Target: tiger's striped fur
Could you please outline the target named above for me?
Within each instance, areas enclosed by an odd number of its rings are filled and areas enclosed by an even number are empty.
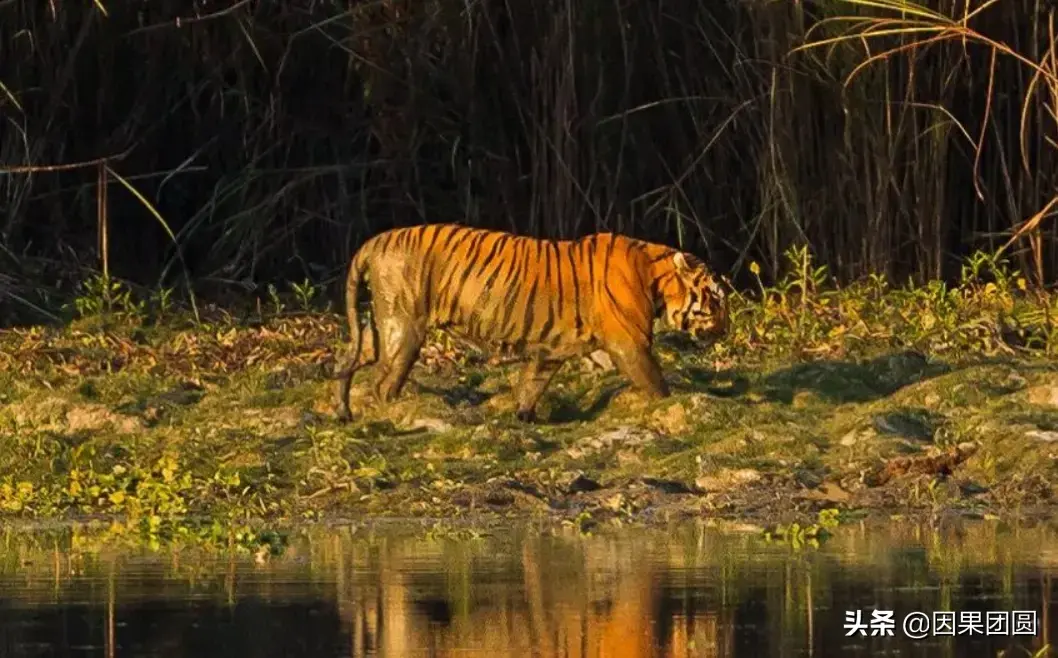
[[[430,327],[440,328],[475,343],[514,353],[527,361],[515,394],[519,420],[533,421],[537,402],[564,361],[603,348],[625,376],[652,399],[670,394],[651,350],[654,318],[662,317],[670,327],[693,334],[698,339],[716,340],[728,330],[727,299],[716,278],[700,259],[672,248],[606,232],[571,241],[544,240],[452,224],[433,224],[388,230],[366,241],[352,259],[346,285],[346,304],[352,348],[337,369],[339,419],[350,419],[349,395],[353,373],[362,366],[363,336],[357,305],[361,284],[367,281],[372,300],[372,336],[378,371],[374,391],[378,401],[390,401],[400,393]]]

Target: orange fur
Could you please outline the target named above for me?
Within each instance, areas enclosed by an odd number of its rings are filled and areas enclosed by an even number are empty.
[[[516,393],[519,418],[528,422],[535,417],[535,405],[555,373],[567,359],[601,348],[608,352],[619,370],[647,395],[662,398],[670,393],[651,351],[654,318],[663,317],[671,327],[693,333],[698,338],[715,340],[727,331],[727,302],[714,274],[696,257],[665,246],[606,232],[570,241],[543,240],[451,224],[432,224],[389,230],[366,241],[352,260],[346,286],[346,305],[353,349],[338,368],[339,417],[351,418],[348,399],[352,375],[361,365],[363,338],[357,302],[365,278],[372,297],[372,333],[379,370],[374,391],[380,402],[394,399],[401,390],[430,327],[443,329],[476,343],[519,355],[527,360]]]

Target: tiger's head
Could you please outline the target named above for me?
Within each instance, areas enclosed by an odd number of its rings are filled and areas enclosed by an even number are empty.
[[[662,276],[659,281],[665,308],[664,313],[670,327],[687,333],[697,340],[708,343],[714,342],[727,333],[729,326],[728,299],[718,277],[700,260],[692,255],[677,250],[671,258],[671,271],[669,276]]]

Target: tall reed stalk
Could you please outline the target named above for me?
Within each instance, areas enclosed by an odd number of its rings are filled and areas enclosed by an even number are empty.
[[[876,272],[899,280],[957,276],[960,256],[979,248],[1000,248],[1019,226],[1032,248],[1018,252],[1023,266],[1047,282],[1055,273],[1054,228],[1046,221],[1056,181],[1052,160],[1054,67],[1051,15],[1037,0],[941,1],[930,9],[897,0],[796,2],[685,0],[649,3],[626,0],[518,0],[265,3],[231,0],[219,7],[164,0],[140,3],[53,3],[15,0],[0,5],[0,166],[13,172],[0,177],[0,316],[46,305],[99,265],[96,170],[54,167],[123,155],[107,199],[108,270],[141,285],[177,285],[186,275],[196,291],[221,301],[252,295],[262,285],[284,279],[335,282],[360,241],[391,225],[452,220],[557,238],[613,229],[698,251],[740,282],[750,261],[774,278],[789,246],[805,245],[843,281]]]

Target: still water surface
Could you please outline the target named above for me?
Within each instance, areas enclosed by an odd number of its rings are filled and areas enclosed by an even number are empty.
[[[1042,649],[1058,630],[1049,610],[1057,592],[1051,579],[1058,569],[1058,537],[1052,528],[1012,528],[988,521],[937,530],[906,524],[844,526],[819,548],[768,543],[756,534],[722,532],[698,526],[660,531],[612,531],[589,538],[512,527],[478,540],[430,538],[422,529],[317,528],[291,537],[287,552],[264,562],[195,552],[98,549],[83,531],[68,528],[46,532],[0,531],[0,656],[119,656],[220,658],[383,656],[609,657],[684,656],[919,656],[964,657],[1049,655]],[[909,640],[901,625],[906,613],[1012,611],[1036,611],[1036,636],[990,635],[979,633]],[[892,637],[846,637],[846,612],[859,609],[868,623],[873,609],[893,610],[896,626]]]

